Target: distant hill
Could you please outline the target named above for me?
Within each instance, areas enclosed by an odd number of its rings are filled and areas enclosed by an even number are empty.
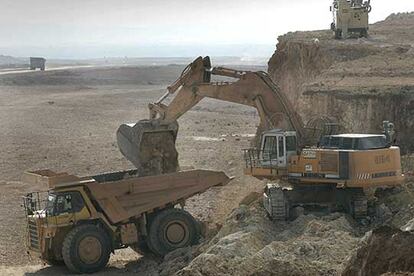
[[[28,62],[29,61],[23,58],[16,58],[11,56],[1,55],[0,56],[0,65],[14,65],[27,64]]]

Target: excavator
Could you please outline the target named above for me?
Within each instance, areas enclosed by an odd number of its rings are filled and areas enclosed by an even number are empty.
[[[138,173],[145,175],[168,173],[178,171],[177,153],[175,146],[178,129],[177,120],[205,97],[255,107],[261,119],[257,132],[255,146],[244,151],[245,166],[244,173],[260,179],[268,180],[263,196],[263,204],[269,216],[274,220],[289,220],[291,210],[296,207],[324,207],[331,211],[342,210],[347,212],[357,219],[366,218],[368,211],[367,197],[364,190],[371,188],[385,188],[399,186],[403,181],[404,177],[401,170],[400,151],[398,146],[393,145],[394,125],[388,121],[384,122],[384,132],[380,134],[336,134],[336,126],[332,119],[324,117],[309,121],[306,126],[287,97],[265,72],[240,71],[221,67],[212,67],[210,57],[199,57],[186,67],[179,78],[167,88],[167,92],[156,102],[149,104],[149,119],[139,121],[135,124],[122,124],[117,131],[117,140],[121,153],[137,167]],[[212,76],[218,76],[225,81],[212,81]]]

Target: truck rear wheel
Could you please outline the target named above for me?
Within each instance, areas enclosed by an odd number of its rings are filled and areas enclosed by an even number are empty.
[[[76,273],[91,273],[96,272],[105,267],[109,259],[111,251],[110,241],[108,235],[103,229],[93,225],[81,225],[71,230],[64,239],[62,251],[62,255],[65,263],[69,270]]]
[[[149,248],[156,254],[160,256],[163,256],[176,249],[190,246],[196,244],[200,237],[200,232],[197,221],[187,212],[181,209],[172,208],[163,211],[156,215],[150,225],[149,233],[147,243]]]

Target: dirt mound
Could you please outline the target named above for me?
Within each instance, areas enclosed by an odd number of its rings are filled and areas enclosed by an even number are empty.
[[[282,222],[274,223],[269,220],[264,210],[259,203],[255,202],[252,206],[243,205],[235,209],[216,236],[212,239],[199,247],[196,251],[202,252],[175,275],[303,275],[331,275],[341,271],[343,261],[347,255],[358,242],[358,238],[352,225],[343,214],[333,214],[323,217],[319,217],[312,215],[304,215],[291,222]]]
[[[377,216],[379,216],[379,219],[383,219],[381,223],[390,225],[396,228],[402,228],[400,229],[408,228],[410,224],[414,217],[414,182],[410,181],[402,186],[389,191],[386,191],[381,194],[380,192],[376,191],[377,201],[376,203],[377,207]]]
[[[362,276],[367,275],[380,275],[387,272],[414,272],[414,233],[410,232],[405,232],[398,229],[387,226],[383,226],[370,232],[363,240],[361,245],[352,257],[341,275],[345,276],[358,275]]]
[[[400,188],[391,190],[386,190],[376,194],[376,201],[378,212],[378,217],[372,218],[372,223],[368,225],[359,224],[347,215],[340,213],[334,213],[327,215],[310,214],[300,215],[297,219],[287,222],[273,222],[269,220],[260,202],[260,194],[254,193],[247,196],[239,207],[233,210],[220,229],[212,238],[193,248],[181,250],[168,256],[161,266],[161,273],[168,271],[167,275],[178,275],[182,276],[195,275],[336,275],[342,273],[349,260],[359,260],[361,249],[357,252],[358,245],[366,245],[370,237],[364,233],[369,233],[375,227],[388,223],[394,228],[412,229],[414,222],[414,214],[411,210],[414,201],[413,194],[413,187],[410,182]],[[395,243],[396,248],[387,251],[391,252],[404,242],[405,233],[401,237],[397,237]],[[357,264],[350,267],[354,269],[345,275],[354,275]],[[398,266],[403,272],[407,266],[398,262]],[[413,253],[402,250],[400,256]],[[375,260],[375,253],[367,256]],[[381,270],[381,273],[398,270]],[[373,233],[382,233],[381,230],[374,230]],[[382,240],[374,239],[379,245]],[[380,275],[367,273],[361,275]],[[395,230],[397,234],[403,231]]]

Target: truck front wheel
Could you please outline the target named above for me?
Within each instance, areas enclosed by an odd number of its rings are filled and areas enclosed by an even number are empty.
[[[111,253],[110,240],[107,234],[103,229],[93,225],[82,225],[76,227],[69,232],[65,238],[63,243],[62,254],[65,263],[69,270],[76,273],[91,273],[96,272],[105,267],[109,260],[110,254]]]
[[[170,208],[160,212],[160,213],[155,216],[150,225],[149,233],[147,241],[148,246],[156,255],[163,256],[176,249],[190,246],[196,244],[200,237],[200,230],[197,221],[187,212],[181,209]]]

